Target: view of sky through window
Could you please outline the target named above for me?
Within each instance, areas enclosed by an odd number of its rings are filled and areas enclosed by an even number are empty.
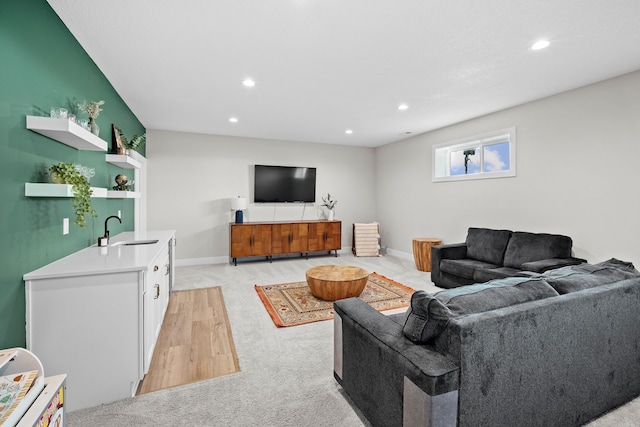
[[[453,151],[450,153],[451,157],[450,162],[450,176],[458,175],[480,173],[480,147],[468,149]],[[466,161],[466,172],[465,169],[465,159]]]
[[[470,148],[450,152],[450,176],[476,174],[482,172],[493,172],[510,170],[509,157],[509,141],[481,147]],[[465,169],[465,160],[466,162],[466,172]],[[482,149],[482,158],[480,156]]]
[[[487,146],[484,146],[484,168],[486,172],[491,172],[509,170],[510,166],[509,162],[510,158],[509,151],[509,142],[504,142]]]
[[[515,127],[485,133],[432,146],[433,163],[432,182],[454,181],[509,177],[516,176],[516,142]]]

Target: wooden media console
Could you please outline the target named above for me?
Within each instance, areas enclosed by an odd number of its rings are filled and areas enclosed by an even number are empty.
[[[299,253],[302,256],[308,256],[309,253],[326,251],[330,253],[334,250],[337,257],[337,250],[341,248],[341,221],[311,220],[307,221],[275,222],[262,222],[230,223],[230,257],[237,266],[237,258],[263,256],[270,260],[273,256]]]

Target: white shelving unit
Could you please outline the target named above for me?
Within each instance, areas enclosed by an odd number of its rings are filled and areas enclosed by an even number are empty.
[[[107,198],[117,198],[136,199],[141,197],[141,194],[139,192],[127,191],[122,191],[108,190],[107,193]]]
[[[37,371],[37,377],[30,389],[23,397],[16,400],[6,415],[2,426],[31,427],[37,425],[64,425],[66,375],[64,374],[45,378],[43,364],[33,353],[23,348],[0,349],[0,376],[6,377],[26,373],[32,371]]]
[[[107,142],[78,125],[70,120],[36,116],[26,116],[26,128],[64,144],[79,150],[90,151],[107,151]],[[38,183],[25,183],[25,197],[52,197],[69,198],[74,197],[72,185],[68,184]],[[111,191],[106,188],[92,187],[93,192],[91,198],[136,199],[141,198],[141,193],[132,191]],[[141,169],[140,161],[127,155],[106,154],[105,161],[121,168],[134,170]]]
[[[68,119],[64,118],[61,119],[55,118],[35,116],[26,116],[26,127],[31,130],[74,148],[79,150],[92,151],[107,151],[107,142]]]
[[[107,162],[122,168],[125,169],[140,169],[141,165],[138,161],[127,155],[107,154],[106,159]]]
[[[36,183],[25,183],[25,196],[30,197],[74,197],[73,189],[71,184]],[[91,198],[108,198],[108,192],[106,188],[94,187],[90,187],[93,191]]]

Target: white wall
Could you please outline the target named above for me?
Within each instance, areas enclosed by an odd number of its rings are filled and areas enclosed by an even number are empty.
[[[410,254],[412,237],[442,237],[445,243],[464,242],[468,226],[477,226],[537,232],[562,233],[573,238],[575,255],[596,262],[614,257],[640,264],[640,109],[640,71],[624,76],[509,109],[376,149],[376,179],[377,217],[385,229],[388,247]],[[515,125],[517,134],[517,176],[512,178],[438,183],[431,183],[431,149],[432,145]]]
[[[249,207],[244,213],[245,221],[268,221],[318,219],[321,213],[321,197],[329,193],[337,200],[336,219],[342,221],[342,247],[351,247],[351,223],[375,221],[375,149],[367,148],[218,136],[179,132],[147,130],[148,183],[148,229],[177,229],[176,257],[181,264],[227,261],[229,252],[229,222],[233,220],[229,199],[238,196],[249,197]],[[253,204],[253,168],[255,164],[317,167],[316,204]]]

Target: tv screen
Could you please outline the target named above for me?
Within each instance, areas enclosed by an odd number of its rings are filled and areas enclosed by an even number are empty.
[[[281,166],[255,165],[254,172],[254,202],[259,203],[282,202],[315,202],[316,174],[316,168]]]

